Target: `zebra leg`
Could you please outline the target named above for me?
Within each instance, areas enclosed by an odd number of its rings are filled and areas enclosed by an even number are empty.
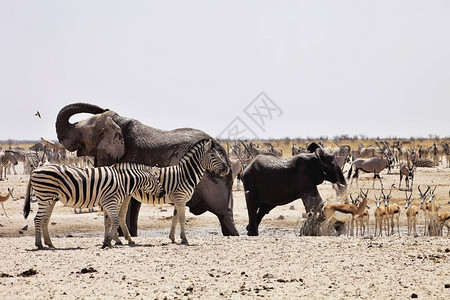
[[[178,219],[180,224],[180,237],[182,241],[182,244],[184,244],[188,245],[188,242],[186,237],[185,228],[185,205],[186,201],[183,199],[179,201],[182,202],[177,208],[178,215]]]
[[[41,228],[41,223],[45,216],[49,214],[49,218],[51,214],[50,204],[49,201],[44,201],[38,200],[38,211],[34,219],[35,231],[35,245],[38,249],[42,249],[44,248],[42,243],[41,234],[42,233]],[[50,209],[50,215],[48,212]]]
[[[173,244],[174,242],[175,244],[175,231],[178,220],[178,214],[176,206],[174,209],[173,215],[171,228],[170,232],[169,237]]]
[[[112,222],[111,224],[111,219],[108,215],[106,211],[104,211],[104,220],[105,234],[105,238],[111,230]],[[117,233],[115,233],[112,239],[115,241],[115,245],[122,245],[122,243],[119,238]]]
[[[51,201],[51,202],[48,206],[45,216],[42,219],[42,223],[41,227],[44,241],[45,244],[51,248],[55,248],[51,241],[51,239],[49,233],[48,226],[50,218],[51,215],[53,210],[56,203],[56,201]]]
[[[131,200],[131,196],[127,196],[124,200],[120,207],[119,214],[119,221],[120,227],[125,238],[127,240],[129,245],[135,245],[135,243],[132,239],[127,226],[126,223],[126,217],[129,204],[130,200]],[[118,239],[117,235],[117,231],[114,236]]]
[[[105,212],[107,213],[110,218],[112,223],[111,229],[108,233],[105,227],[105,235],[104,242],[102,248],[111,247],[113,247],[112,246],[111,242],[120,225],[119,221],[117,205],[115,200],[110,199],[105,201],[103,201],[107,203],[104,207]]]

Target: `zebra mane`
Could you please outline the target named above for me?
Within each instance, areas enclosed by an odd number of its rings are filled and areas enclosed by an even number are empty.
[[[149,170],[153,167],[151,166],[139,163],[131,162],[120,162],[122,163],[117,163],[112,166],[115,168],[121,170],[125,169],[142,170]]]
[[[179,164],[185,163],[187,161],[193,158],[195,154],[204,149],[205,145],[209,140],[208,139],[204,139],[199,141],[190,148],[179,160]]]

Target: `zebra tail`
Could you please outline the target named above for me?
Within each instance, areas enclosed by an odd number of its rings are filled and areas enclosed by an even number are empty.
[[[352,171],[353,164],[352,164],[348,172],[347,180],[348,179],[350,179]]]
[[[31,180],[30,180],[28,185],[27,190],[25,202],[23,210],[23,214],[25,219],[28,217],[31,209]]]

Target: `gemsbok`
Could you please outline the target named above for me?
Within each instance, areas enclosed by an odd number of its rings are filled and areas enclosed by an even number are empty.
[[[388,157],[382,158],[376,157],[372,157],[367,159],[361,158],[355,160],[352,164],[348,172],[347,179],[350,179],[353,168],[354,170],[354,174],[350,182],[350,185],[355,177],[356,178],[356,183],[358,179],[358,175],[359,169],[367,173],[373,173],[374,175],[373,180],[373,184],[372,189],[375,184],[375,179],[379,179],[383,189],[383,185],[379,173],[387,167],[390,171],[392,160]]]
[[[399,191],[401,188],[401,184],[403,176],[405,176],[405,181],[407,190],[412,190],[414,177],[415,167],[412,161],[408,160],[400,164],[400,168],[399,172],[400,176],[399,187]],[[411,186],[410,184],[411,181]]]

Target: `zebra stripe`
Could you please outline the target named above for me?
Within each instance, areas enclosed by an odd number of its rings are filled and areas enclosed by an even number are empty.
[[[140,164],[128,163],[121,163],[110,167],[87,168],[83,169],[74,167],[55,165],[44,166],[36,169],[31,173],[24,210],[25,219],[29,216],[31,199],[30,194],[31,188],[34,189],[39,208],[35,218],[35,244],[39,249],[43,249],[41,238],[41,229],[47,246],[53,247],[48,232],[48,222],[55,204],[59,200],[66,206],[77,208],[91,208],[97,206],[102,206],[105,212],[113,220],[113,226],[109,234],[105,232],[104,246],[109,246],[114,233],[122,223],[119,219],[119,207],[125,198],[140,189],[152,194],[163,195],[163,190],[157,179],[158,169]]]
[[[150,204],[171,203],[175,204],[174,218],[172,220],[172,225],[169,237],[174,243],[174,232],[178,218],[180,222],[181,231],[180,235],[183,243],[187,243],[184,226],[185,220],[185,205],[191,198],[197,185],[202,178],[206,170],[224,176],[229,173],[230,168],[227,159],[215,148],[211,140],[202,140],[193,145],[184,156],[180,158],[178,165],[171,166],[160,169],[159,181],[166,193],[165,196],[161,198],[146,192],[142,190],[138,190],[130,196],[143,203]],[[124,233],[125,238],[131,238],[127,229]],[[122,207],[127,207],[129,199],[128,197],[123,204]]]

